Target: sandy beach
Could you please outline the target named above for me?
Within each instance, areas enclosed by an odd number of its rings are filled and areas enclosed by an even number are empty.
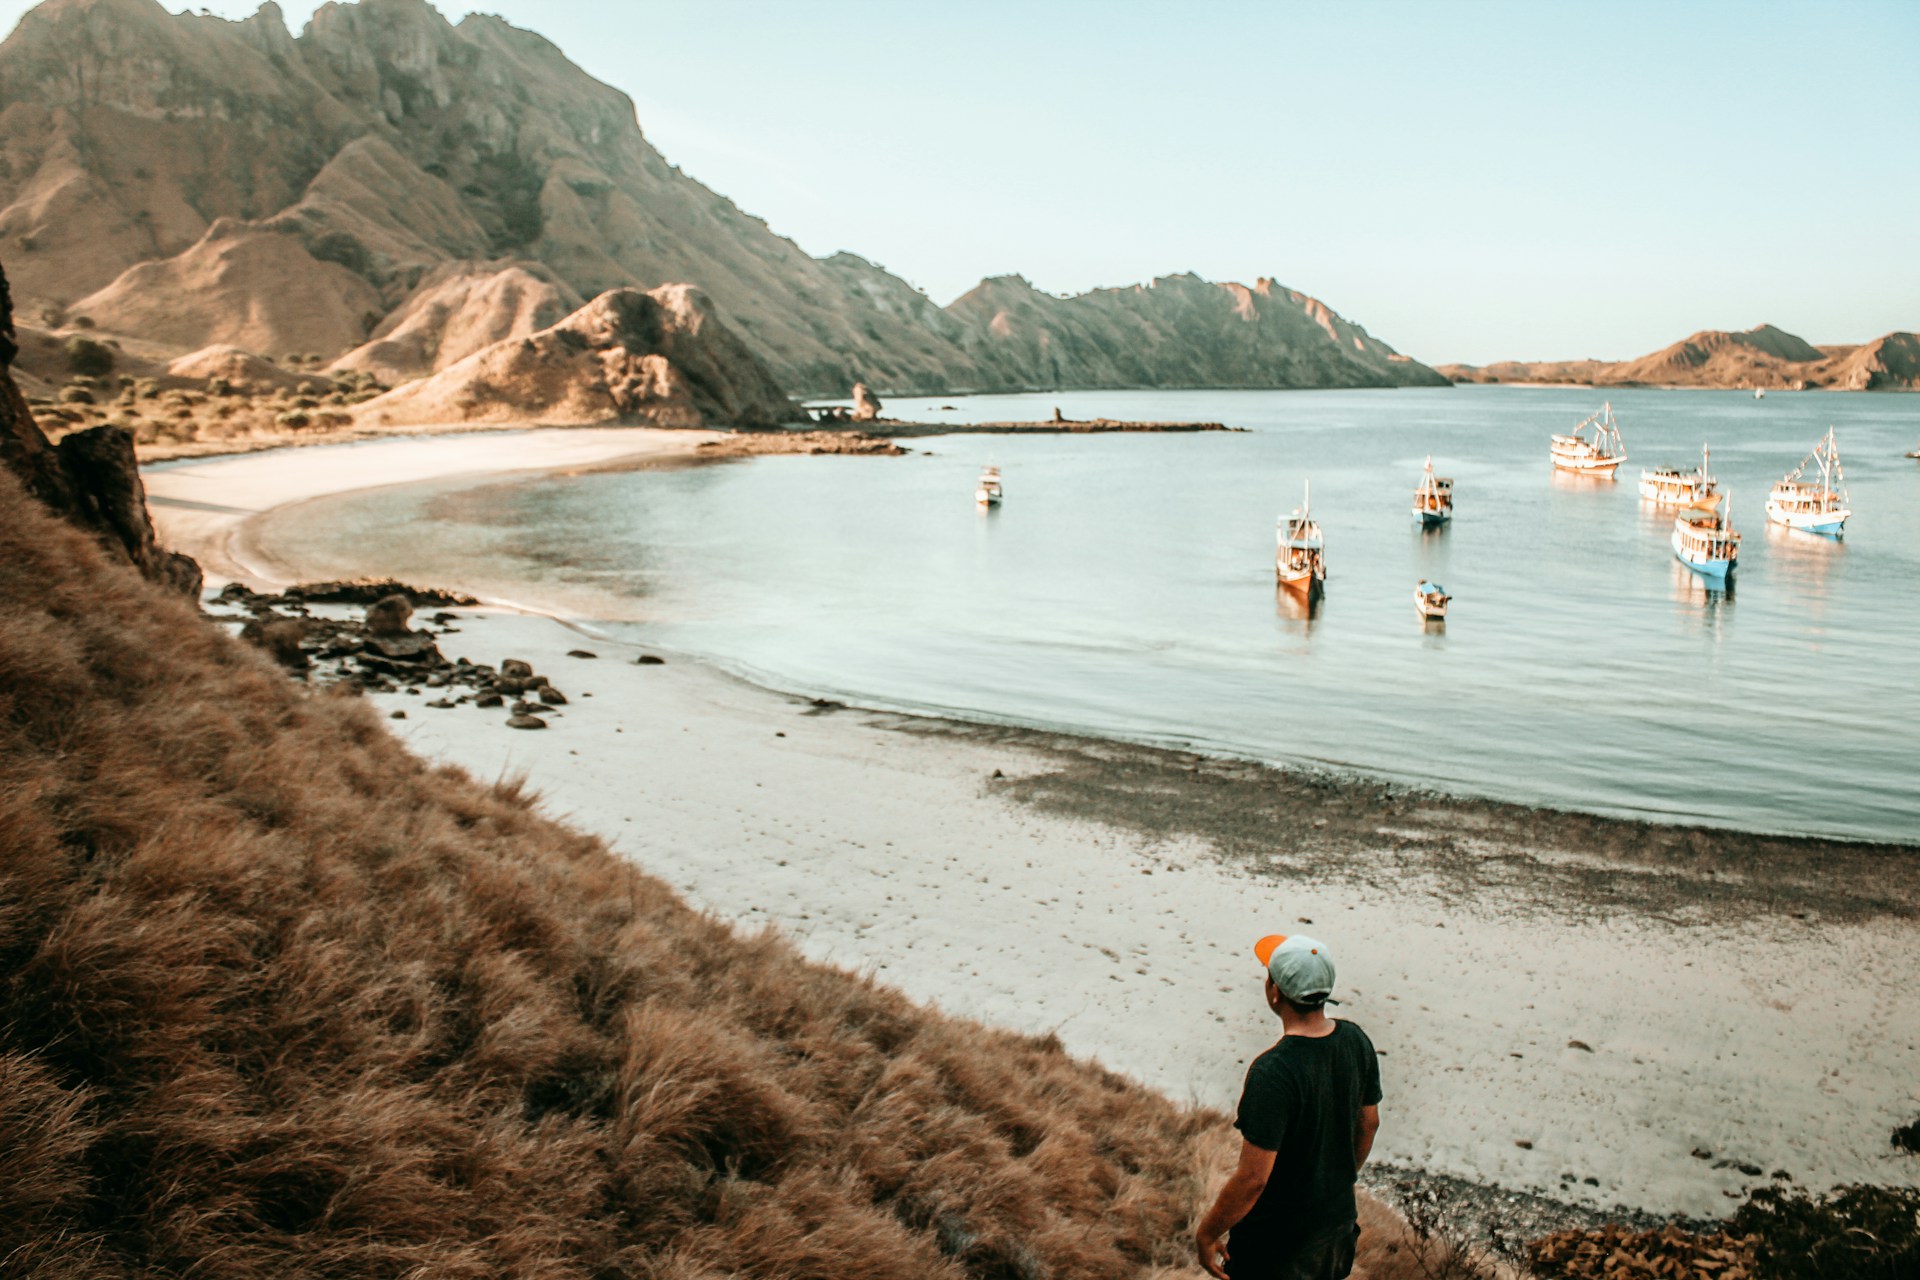
[[[1855,1181],[1920,1184],[1920,1162],[1890,1147],[1889,1130],[1920,1115],[1920,952],[1911,921],[1920,904],[1920,851],[1668,828],[1451,798],[1130,745],[830,707],[758,688],[674,653],[659,667],[583,624],[495,609],[463,611],[441,649],[482,662],[527,659],[571,698],[544,733],[508,730],[497,711],[425,708],[425,696],[382,696],[395,731],[421,752],[488,777],[525,772],[554,814],[599,834],[719,917],[792,935],[813,956],[867,972],[953,1012],[1029,1031],[1056,1031],[1069,1047],[1178,1097],[1228,1109],[1247,1061],[1275,1036],[1248,946],[1263,932],[1300,930],[1328,941],[1340,962],[1344,1014],[1365,1026],[1385,1055],[1383,1161],[1594,1205],[1712,1217],[1776,1174],[1814,1188]],[[281,505],[375,484],[570,467],[691,452],[702,433],[571,430],[479,433],[205,459],[150,470],[145,476],[162,540],[199,558],[213,579],[285,586],[299,566],[258,563],[247,551],[248,520]]]

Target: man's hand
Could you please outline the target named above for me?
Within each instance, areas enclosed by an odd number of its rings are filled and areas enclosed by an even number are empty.
[[[1203,1270],[1218,1280],[1230,1280],[1224,1266],[1229,1257],[1228,1250],[1221,1237],[1222,1233],[1212,1229],[1204,1222],[1196,1235],[1199,1262]]]
[[[1276,1154],[1243,1139],[1238,1165],[1197,1229],[1195,1238],[1200,1264],[1215,1280],[1230,1280],[1224,1266],[1229,1254],[1222,1241],[1227,1232],[1242,1219],[1258,1200],[1271,1174]]]

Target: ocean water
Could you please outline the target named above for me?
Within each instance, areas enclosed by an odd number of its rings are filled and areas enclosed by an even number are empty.
[[[1394,391],[1069,393],[890,402],[897,417],[951,421],[1068,416],[1218,420],[1247,430],[1236,434],[922,438],[912,458],[776,457],[700,467],[397,486],[312,502],[273,514],[252,531],[262,551],[310,576],[368,572],[447,584],[601,620],[641,640],[701,655],[772,686],[907,710],[1072,729],[1272,761],[1333,766],[1466,793],[1596,812],[1760,830],[1920,841],[1920,473],[1920,396],[1521,388],[1463,388]],[[1730,590],[1715,590],[1671,557],[1671,515],[1637,498],[1640,466],[1695,463],[1705,442],[1746,541]],[[1802,457],[1834,425],[1856,513],[1841,541],[1769,527],[1762,512],[1768,486]],[[1328,593],[1311,615],[1273,581],[1274,527],[1309,481],[1327,545]],[[1614,483],[1556,476],[1547,462],[1548,435],[1571,427],[1611,398],[1631,457]],[[1456,519],[1423,533],[1409,513],[1426,454],[1456,482]],[[1423,624],[1412,601],[1421,578],[1441,581],[1455,596],[1445,624]],[[974,479],[987,462],[1004,468],[1007,502],[992,512],[975,507]]]

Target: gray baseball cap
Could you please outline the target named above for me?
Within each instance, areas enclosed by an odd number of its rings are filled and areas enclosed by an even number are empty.
[[[1283,997],[1298,1004],[1317,1004],[1327,1001],[1335,985],[1335,967],[1325,944],[1304,935],[1269,935],[1255,944],[1254,951]]]

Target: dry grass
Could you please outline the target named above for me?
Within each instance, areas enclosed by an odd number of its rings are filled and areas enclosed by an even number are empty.
[[[59,1278],[167,1273],[226,1280],[258,1276],[1121,1276],[1180,1262],[1197,1186],[1195,1135],[1216,1124],[1038,1041],[941,1018],[868,981],[803,962],[783,940],[735,935],[589,840],[539,817],[514,785],[489,787],[408,756],[355,699],[306,696],[178,603],[104,563],[84,537],[47,518],[0,475],[0,1150],[0,1272]]]

